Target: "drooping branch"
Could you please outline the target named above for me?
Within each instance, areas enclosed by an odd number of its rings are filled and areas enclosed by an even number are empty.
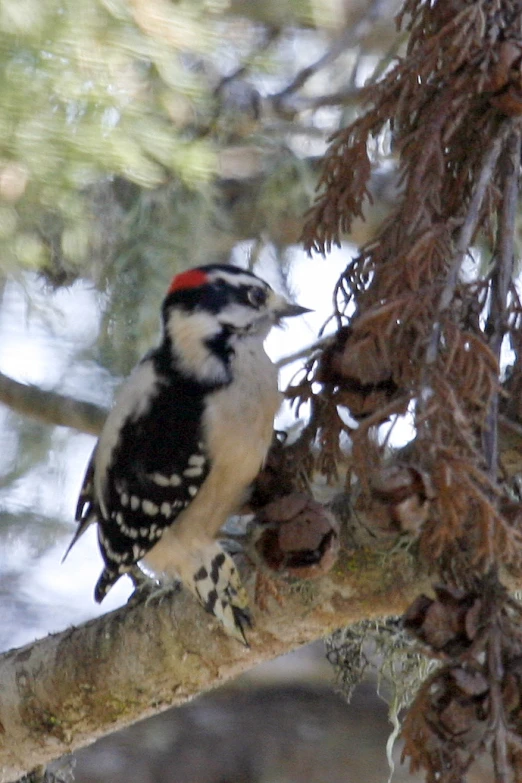
[[[503,437],[516,435],[498,415],[501,382],[501,346],[508,332],[517,358],[504,383],[513,416],[522,418],[519,402],[521,386],[522,304],[512,280],[519,190],[522,113],[522,30],[519,6],[512,0],[443,3],[406,0],[400,16],[410,32],[407,52],[381,80],[365,90],[368,109],[336,135],[325,158],[319,195],[304,231],[307,247],[327,252],[360,213],[368,195],[373,139],[391,132],[404,188],[392,217],[385,221],[377,236],[348,266],[337,286],[338,332],[332,346],[308,364],[306,378],[292,389],[297,401],[310,401],[318,412],[309,439],[317,443],[312,469],[326,467],[335,476],[346,457],[335,447],[347,428],[337,409],[344,404],[364,421],[350,433],[353,443],[350,481],[355,473],[365,490],[396,500],[395,519],[400,522],[400,513],[417,523],[420,552],[435,560],[441,582],[434,600],[420,595],[404,620],[441,666],[419,691],[404,725],[405,750],[414,771],[424,766],[430,783],[461,781],[476,756],[488,751],[493,758],[497,782],[519,777],[522,764],[519,709],[509,697],[511,687],[519,700],[522,677],[519,655],[522,648],[521,608],[510,596],[501,573],[506,566],[520,574],[522,562],[522,502],[513,474],[499,458]],[[409,447],[410,462],[391,473],[385,438],[373,436],[368,424],[391,428],[390,415],[409,411],[413,411],[414,438]],[[410,489],[417,484],[416,506],[412,506]],[[484,274],[483,264],[489,262],[493,271]],[[417,511],[428,505],[424,520]]]

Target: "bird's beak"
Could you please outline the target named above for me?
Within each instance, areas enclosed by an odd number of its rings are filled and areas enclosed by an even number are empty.
[[[289,302],[282,296],[272,292],[270,299],[270,307],[278,320],[283,318],[301,315],[312,311],[311,309]]]
[[[280,313],[280,317],[291,317],[301,315],[306,313],[313,312],[311,309],[301,306],[297,304],[286,302],[285,307]]]

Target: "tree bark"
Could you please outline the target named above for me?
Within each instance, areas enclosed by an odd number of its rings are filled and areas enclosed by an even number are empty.
[[[249,632],[250,650],[228,638],[185,590],[165,599],[127,606],[85,624],[48,637],[0,656],[0,782],[12,781],[33,768],[93,742],[97,738],[191,698],[228,681],[261,662],[273,658],[358,620],[402,613],[417,593],[429,587],[426,575],[406,554],[385,555],[364,547],[344,552],[331,573],[317,582],[279,583],[283,606],[270,599],[268,611],[255,610],[255,627]]]

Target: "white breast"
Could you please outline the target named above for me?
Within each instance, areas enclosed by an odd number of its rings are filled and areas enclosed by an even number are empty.
[[[261,467],[272,438],[274,418],[281,404],[281,395],[278,389],[277,370],[266,354],[262,345],[258,339],[244,339],[238,342],[232,365],[233,382],[213,395],[212,403],[207,409],[204,423],[209,455],[215,467],[231,467],[247,484],[251,482]]]

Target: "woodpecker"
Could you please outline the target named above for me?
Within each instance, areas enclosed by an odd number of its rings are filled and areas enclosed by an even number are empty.
[[[138,563],[164,584],[179,579],[222,624],[227,633],[246,643],[244,628],[250,624],[247,599],[233,560],[215,538],[223,525],[242,503],[249,487],[262,466],[272,439],[274,418],[281,402],[276,369],[264,350],[264,341],[272,327],[285,318],[308,312],[307,308],[289,302],[253,273],[232,266],[213,264],[188,270],[174,277],[162,306],[162,337],[159,345],[142,358],[120,390],[90,459],[76,511],[77,531],[65,555],[91,523],[97,525],[99,547],[105,564],[93,595],[99,603],[122,575],[135,572]]]

